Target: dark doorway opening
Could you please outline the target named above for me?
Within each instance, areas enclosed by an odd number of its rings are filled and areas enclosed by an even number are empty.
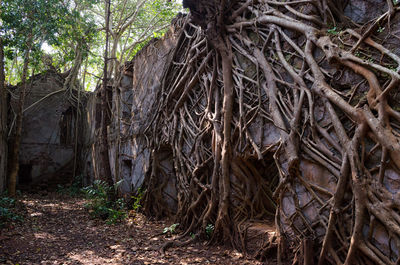
[[[75,127],[75,115],[76,111],[74,107],[70,107],[64,112],[63,112],[60,118],[59,124],[60,128],[60,144],[65,145],[72,145],[74,141]]]
[[[32,165],[30,164],[21,164],[19,167],[19,175],[18,180],[19,178],[18,184],[21,185],[26,185],[31,183],[32,181]]]

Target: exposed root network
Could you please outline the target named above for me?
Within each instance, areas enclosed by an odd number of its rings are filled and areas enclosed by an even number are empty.
[[[385,184],[391,176],[400,177],[400,120],[398,91],[400,78],[400,57],[390,48],[387,38],[395,38],[390,30],[398,24],[399,7],[388,0],[386,13],[362,27],[342,14],[347,1],[313,0],[279,1],[205,1],[184,1],[191,11],[191,16],[180,20],[184,24],[173,57],[165,73],[153,118],[149,122],[146,132],[153,147],[153,167],[147,189],[147,201],[152,203],[159,198],[154,190],[159,186],[155,176],[164,172],[157,160],[159,148],[168,148],[172,152],[178,192],[178,221],[185,230],[183,236],[193,233],[197,237],[205,238],[207,225],[215,224],[211,242],[228,242],[240,249],[246,249],[243,237],[245,221],[275,218],[277,235],[256,253],[260,256],[270,248],[277,248],[279,260],[289,248],[282,249],[286,243],[291,248],[294,263],[318,260],[320,264],[398,264],[400,255],[400,197]],[[387,39],[381,39],[376,36],[383,30]]]

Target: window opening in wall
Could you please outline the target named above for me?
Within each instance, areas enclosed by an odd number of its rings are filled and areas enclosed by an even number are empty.
[[[125,159],[123,160],[122,161],[122,178],[124,178],[131,175],[132,165],[132,160]]]

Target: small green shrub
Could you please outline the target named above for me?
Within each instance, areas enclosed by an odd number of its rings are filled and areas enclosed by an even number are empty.
[[[67,195],[75,197],[83,195],[82,188],[83,184],[82,183],[82,176],[76,176],[74,179],[74,180],[71,185],[68,186],[64,186],[60,184],[57,185],[57,192],[61,194],[67,194]]]
[[[0,199],[0,228],[1,228],[5,227],[14,222],[18,222],[23,221],[22,217],[15,213],[15,199],[7,197],[8,196],[1,196]]]
[[[381,27],[381,25],[377,30],[378,33],[382,33],[385,29],[385,27]]]
[[[174,234],[176,233],[176,229],[179,225],[179,223],[175,223],[168,227],[165,227],[163,231],[163,234],[168,234],[166,233]]]
[[[135,196],[131,196],[131,198],[133,201],[132,209],[136,211],[137,211],[142,207],[141,202],[143,198],[144,194],[144,191],[140,188],[139,188],[136,195]]]
[[[115,189],[119,186],[121,182],[115,183],[114,187],[110,187],[106,182],[100,180],[96,180],[91,186],[86,187],[82,189],[85,194],[89,200],[89,202],[85,204],[85,208],[89,209],[89,213],[92,218],[98,218],[104,220],[106,220],[107,224],[112,224],[121,221],[127,217],[125,201],[121,198],[115,201],[109,200],[108,195],[111,190]]]
[[[107,221],[108,224],[112,224],[122,220],[126,218],[127,216],[126,209],[126,205],[124,199],[120,198],[114,202],[113,207],[109,208],[108,216]]]
[[[208,224],[205,229],[205,232],[208,238],[212,238],[211,237],[214,231],[214,225],[212,224]]]
[[[336,26],[334,27],[333,27],[327,30],[327,33],[332,35],[336,35],[340,33],[339,32]]]

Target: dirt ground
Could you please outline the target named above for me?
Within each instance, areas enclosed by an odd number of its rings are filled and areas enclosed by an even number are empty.
[[[173,224],[167,221],[150,221],[139,214],[133,214],[120,224],[108,225],[103,221],[91,219],[87,211],[84,207],[86,200],[82,198],[76,198],[49,192],[45,196],[28,194],[22,195],[20,199],[25,218],[23,222],[2,230],[0,236],[0,264],[114,264],[262,264],[261,262],[247,258],[242,254],[234,250],[218,246],[208,246],[203,242],[194,243],[185,247],[168,249],[164,255],[160,253],[159,249],[166,241],[171,239],[161,235],[163,228]]]

